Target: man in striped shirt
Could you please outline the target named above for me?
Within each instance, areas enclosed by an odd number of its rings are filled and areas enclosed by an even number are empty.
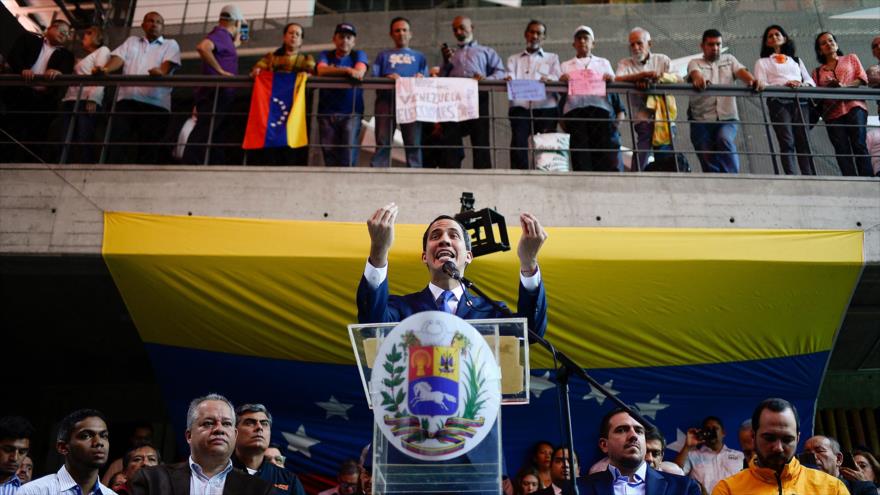
[[[16,493],[23,482],[16,474],[23,460],[28,455],[30,439],[33,433],[33,427],[26,419],[14,416],[0,418],[0,495],[11,495]]]

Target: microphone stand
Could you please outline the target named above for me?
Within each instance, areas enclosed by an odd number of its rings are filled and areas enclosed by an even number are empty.
[[[573,432],[570,407],[569,390],[569,379],[572,374],[580,377],[601,393],[608,399],[635,419],[644,426],[646,430],[657,429],[654,425],[613,394],[591,376],[571,358],[557,349],[548,341],[529,328],[528,332],[529,342],[536,342],[546,349],[561,364],[557,369],[556,379],[559,398],[560,417],[564,440],[569,447],[569,454],[573,462],[574,455],[573,444]],[[489,297],[470,280],[463,276],[457,270],[451,273],[447,272],[450,276],[464,286],[466,292],[469,288],[485,300],[489,302],[496,311],[507,316],[514,316],[509,308],[504,307]],[[574,469],[572,464],[569,481],[571,493],[578,495]]]

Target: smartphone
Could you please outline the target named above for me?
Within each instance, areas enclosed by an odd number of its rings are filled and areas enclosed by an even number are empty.
[[[247,41],[249,38],[249,27],[246,23],[242,23],[240,27],[240,40],[243,41]]]
[[[817,468],[818,466],[815,455],[810,452],[804,452],[798,455],[798,459],[801,464],[806,467],[813,468]]]
[[[854,460],[854,456],[849,452],[843,452],[843,461],[841,467],[845,467],[854,470],[858,471],[858,467],[856,465]]]

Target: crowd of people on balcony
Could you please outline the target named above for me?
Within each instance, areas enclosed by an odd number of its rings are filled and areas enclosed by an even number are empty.
[[[722,32],[708,28],[700,40],[702,56],[690,60],[684,80],[672,70],[670,57],[653,51],[651,32],[637,26],[629,34],[630,57],[621,59],[614,70],[610,61],[593,53],[596,41],[593,28],[582,24],[572,32],[574,56],[566,61],[542,48],[548,29],[542,21],[530,20],[524,30],[525,49],[503,60],[493,48],[476,42],[476,28],[470,17],[458,16],[451,23],[457,47],[441,46],[441,65],[429,68],[426,55],[409,47],[413,36],[410,20],[396,16],[388,27],[393,46],[372,59],[357,46],[357,27],[347,21],[337,25],[332,37],[334,48],[313,56],[302,52],[303,26],[291,22],[282,29],[282,46],[264,56],[250,71],[252,78],[265,71],[349,78],[352,87],[319,90],[317,109],[318,142],[325,166],[357,166],[359,157],[361,128],[365,112],[363,90],[356,82],[368,77],[454,77],[487,80],[567,81],[576,73],[591,71],[606,81],[631,83],[641,91],[629,92],[625,103],[615,91],[603,96],[548,93],[542,101],[511,99],[508,110],[511,134],[509,149],[511,169],[528,169],[531,136],[561,130],[570,135],[570,164],[573,171],[624,171],[620,126],[631,126],[635,143],[630,168],[635,171],[687,171],[687,160],[675,148],[677,108],[674,97],[664,95],[657,84],[690,82],[699,93],[714,85],[743,84],[757,93],[768,87],[880,87],[880,63],[865,69],[856,54],[844,54],[831,31],[817,34],[814,51],[819,65],[810,71],[784,28],[775,24],[764,29],[757,62],[751,72],[724,48]],[[182,65],[178,42],[163,36],[164,18],[154,11],[144,16],[141,36],[131,36],[112,51],[105,46],[101,28],[92,25],[81,34],[84,57],[77,62],[65,45],[74,36],[69,23],[54,20],[43,37],[22,34],[6,58],[7,69],[24,77],[26,85],[6,90],[5,110],[15,114],[17,124],[5,130],[24,145],[5,145],[12,151],[3,157],[16,161],[53,160],[58,146],[34,146],[44,142],[77,143],[67,161],[95,162],[99,143],[108,144],[107,163],[167,163],[171,158],[159,153],[170,148],[171,86],[118,86],[112,102],[105,101],[103,87],[72,84],[65,93],[35,81],[34,76],[109,74],[168,76]],[[863,98],[809,99],[793,93],[791,97],[766,97],[767,113],[778,144],[777,159],[784,174],[815,175],[817,171],[810,143],[811,130],[821,116],[841,175],[874,176],[880,173],[880,130],[867,128],[868,104]],[[408,167],[461,168],[465,153],[463,138],[469,135],[473,168],[494,168],[489,91],[479,91],[479,118],[458,122],[400,124]],[[704,173],[738,173],[741,167],[736,142],[740,122],[735,96],[692,95],[687,110],[691,141]],[[239,130],[230,112],[235,95],[235,88],[215,86],[195,89],[193,97],[193,125],[180,160],[184,163],[227,163],[223,152]],[[225,78],[239,74],[238,52],[245,20],[237,5],[224,6],[216,26],[195,46],[202,62],[202,74]],[[374,107],[376,148],[370,166],[390,167],[393,137],[396,127],[393,90],[377,90]],[[308,147],[264,150],[256,162],[277,165],[308,165]],[[109,133],[101,133],[104,106],[113,108]],[[872,40],[872,53],[880,62],[880,35]]]
[[[801,439],[802,428],[796,407],[784,399],[770,398],[758,403],[752,415],[738,429],[739,450],[727,446],[725,426],[720,418],[708,415],[700,425],[689,429],[674,461],[664,460],[668,445],[660,430],[647,428],[624,408],[609,410],[598,426],[597,461],[581,470],[577,453],[542,439],[535,442],[520,467],[509,476],[503,467],[500,491],[505,495],[564,495],[570,493],[570,481],[573,477],[581,493],[618,493],[674,495],[750,495],[780,491],[829,495],[880,495],[880,466],[874,454],[864,445],[845,452],[837,440],[824,434]],[[158,495],[173,493],[212,493],[300,495],[307,493],[298,475],[288,469],[281,445],[272,443],[273,416],[262,403],[244,404],[236,407],[222,395],[210,394],[192,399],[186,414],[185,438],[189,449],[173,463],[164,462],[150,423],[139,423],[132,429],[124,456],[111,462],[109,418],[96,409],[78,409],[60,420],[54,446],[63,459],[61,466],[39,466],[40,477],[36,477],[30,446],[46,435],[36,433],[26,418],[11,416],[0,418],[0,495],[49,495],[63,493]],[[309,482],[309,492],[321,495],[367,495],[373,493],[372,451],[369,446],[340,463],[334,480],[324,476],[320,483]],[[802,452],[795,454],[802,439]]]

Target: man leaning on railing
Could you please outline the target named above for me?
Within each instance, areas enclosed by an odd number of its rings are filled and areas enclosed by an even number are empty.
[[[139,150],[137,146],[117,145],[111,147],[110,163],[133,163],[137,162],[157,164],[171,159],[159,151],[169,123],[172,87],[152,86],[148,87],[119,86],[116,94],[115,113],[110,120],[111,140],[115,143],[135,142],[145,145]],[[95,74],[108,74],[122,69],[123,75],[140,75],[165,76],[174,72],[181,64],[180,49],[177,41],[163,38],[164,19],[158,12],[150,12],[145,15],[141,26],[145,36],[131,36],[121,45],[111,52],[110,61],[104,66],[95,66]]]

